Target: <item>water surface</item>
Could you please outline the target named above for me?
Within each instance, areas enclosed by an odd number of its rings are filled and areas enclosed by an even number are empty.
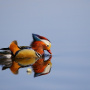
[[[90,62],[89,58],[90,59],[88,55],[83,55],[86,53],[77,53],[79,54],[73,53],[74,54],[70,53],[69,54],[69,55],[66,54],[68,53],[58,56],[54,55],[53,55],[51,60],[52,66],[52,67],[49,73],[45,75],[37,76],[39,77],[34,77],[34,70],[31,74],[27,74],[27,72],[26,72],[28,68],[32,69],[32,67],[28,65],[27,66],[26,68],[25,65],[23,65],[21,64],[23,66],[19,68],[18,73],[18,74],[13,73],[10,68],[5,69],[7,70],[2,70],[2,67],[5,65],[0,65],[1,67],[0,73],[1,81],[1,86],[2,90],[6,90],[7,88],[11,90],[12,89],[16,90],[17,89],[19,90],[20,89],[24,90],[25,89],[29,90],[30,89],[36,90],[37,88],[40,89],[48,90],[50,89],[55,90],[55,89],[59,90],[60,89],[65,90],[69,89],[67,90],[73,90],[71,89],[75,90],[79,89],[86,90],[84,89],[88,90],[90,87],[90,81],[89,77],[90,73]],[[19,64],[21,63],[23,63],[19,61]],[[9,61],[8,64],[10,63],[11,64]],[[11,67],[10,64],[9,67]]]

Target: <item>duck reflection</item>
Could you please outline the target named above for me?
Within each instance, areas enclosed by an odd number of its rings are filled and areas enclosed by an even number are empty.
[[[17,62],[13,61],[11,66],[10,69],[13,74],[18,74],[19,68],[21,67]]]
[[[21,68],[30,67],[27,69],[27,73],[29,74],[33,73],[32,72],[33,69],[34,75],[34,77],[45,75],[50,73],[52,65],[51,61],[52,55],[51,55],[47,56],[48,57],[44,56],[39,58],[31,58],[17,59],[13,58],[15,59],[11,58],[13,59],[7,59],[3,58],[5,59],[0,59],[0,65],[2,65],[2,70],[5,70],[9,68],[12,73],[16,75],[19,73],[19,69]],[[29,68],[31,67],[32,69]]]
[[[34,71],[34,77],[35,77],[48,74],[49,73],[50,73],[52,65],[51,60],[52,56],[50,56],[48,60],[47,59],[46,61],[44,57],[36,61],[32,66],[32,67]]]

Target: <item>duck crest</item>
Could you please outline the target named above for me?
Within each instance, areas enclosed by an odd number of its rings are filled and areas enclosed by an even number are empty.
[[[46,40],[51,41],[49,40],[45,37],[41,36],[37,34],[32,34],[33,39],[36,41],[41,41],[41,39],[42,39]]]

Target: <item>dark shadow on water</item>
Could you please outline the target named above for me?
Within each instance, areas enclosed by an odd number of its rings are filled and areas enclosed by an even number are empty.
[[[24,58],[20,59],[18,59],[12,58],[14,59],[8,58],[9,59],[5,58],[0,58],[0,65],[2,68],[2,70],[5,70],[10,69],[10,70],[13,74],[18,75],[19,73],[19,69],[24,69],[22,68],[28,67],[27,72],[28,74],[32,73],[33,70],[34,74],[34,77],[45,75],[49,74],[51,70],[52,65],[51,61],[52,57],[52,55],[46,55],[40,58],[26,58],[22,59]]]

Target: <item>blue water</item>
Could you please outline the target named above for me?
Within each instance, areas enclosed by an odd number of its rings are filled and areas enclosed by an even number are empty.
[[[50,73],[42,76],[36,77],[34,77],[34,72],[32,72],[29,76],[27,73],[27,68],[31,68],[31,66],[22,68],[19,69],[19,73],[17,75],[13,74],[9,68],[5,69],[7,70],[2,70],[2,65],[0,65],[0,90],[26,90],[35,90],[39,89],[48,90],[90,90],[90,39],[90,1],[88,0],[59,0],[26,0],[28,1],[20,0],[14,0],[16,1],[8,0],[0,0],[0,48],[7,47],[8,47],[10,43],[14,40],[17,40],[19,46],[24,46],[22,45],[29,46],[32,41],[32,33],[40,34],[41,35],[46,37],[51,41],[52,45],[51,49],[52,53],[52,60],[51,58],[52,67]]]
[[[31,66],[22,68],[20,68],[18,74],[16,75],[11,72],[9,68],[5,70],[0,70],[1,84],[0,86],[1,90],[7,90],[7,88],[11,90],[17,90],[15,89],[20,90],[20,89],[24,90],[27,89],[27,90],[31,89],[36,90],[38,87],[38,89],[49,90],[49,89],[56,90],[54,89],[58,90],[62,89],[63,90],[78,90],[80,89],[85,90],[89,90],[90,86],[90,77],[89,79],[90,73],[90,56],[88,55],[88,51],[87,53],[85,52],[81,53],[82,52],[78,53],[65,53],[58,55],[53,55],[51,60],[52,64],[52,67],[50,73],[48,74],[36,77],[34,77],[34,73],[33,71],[30,75],[26,72],[28,68],[31,68]]]

